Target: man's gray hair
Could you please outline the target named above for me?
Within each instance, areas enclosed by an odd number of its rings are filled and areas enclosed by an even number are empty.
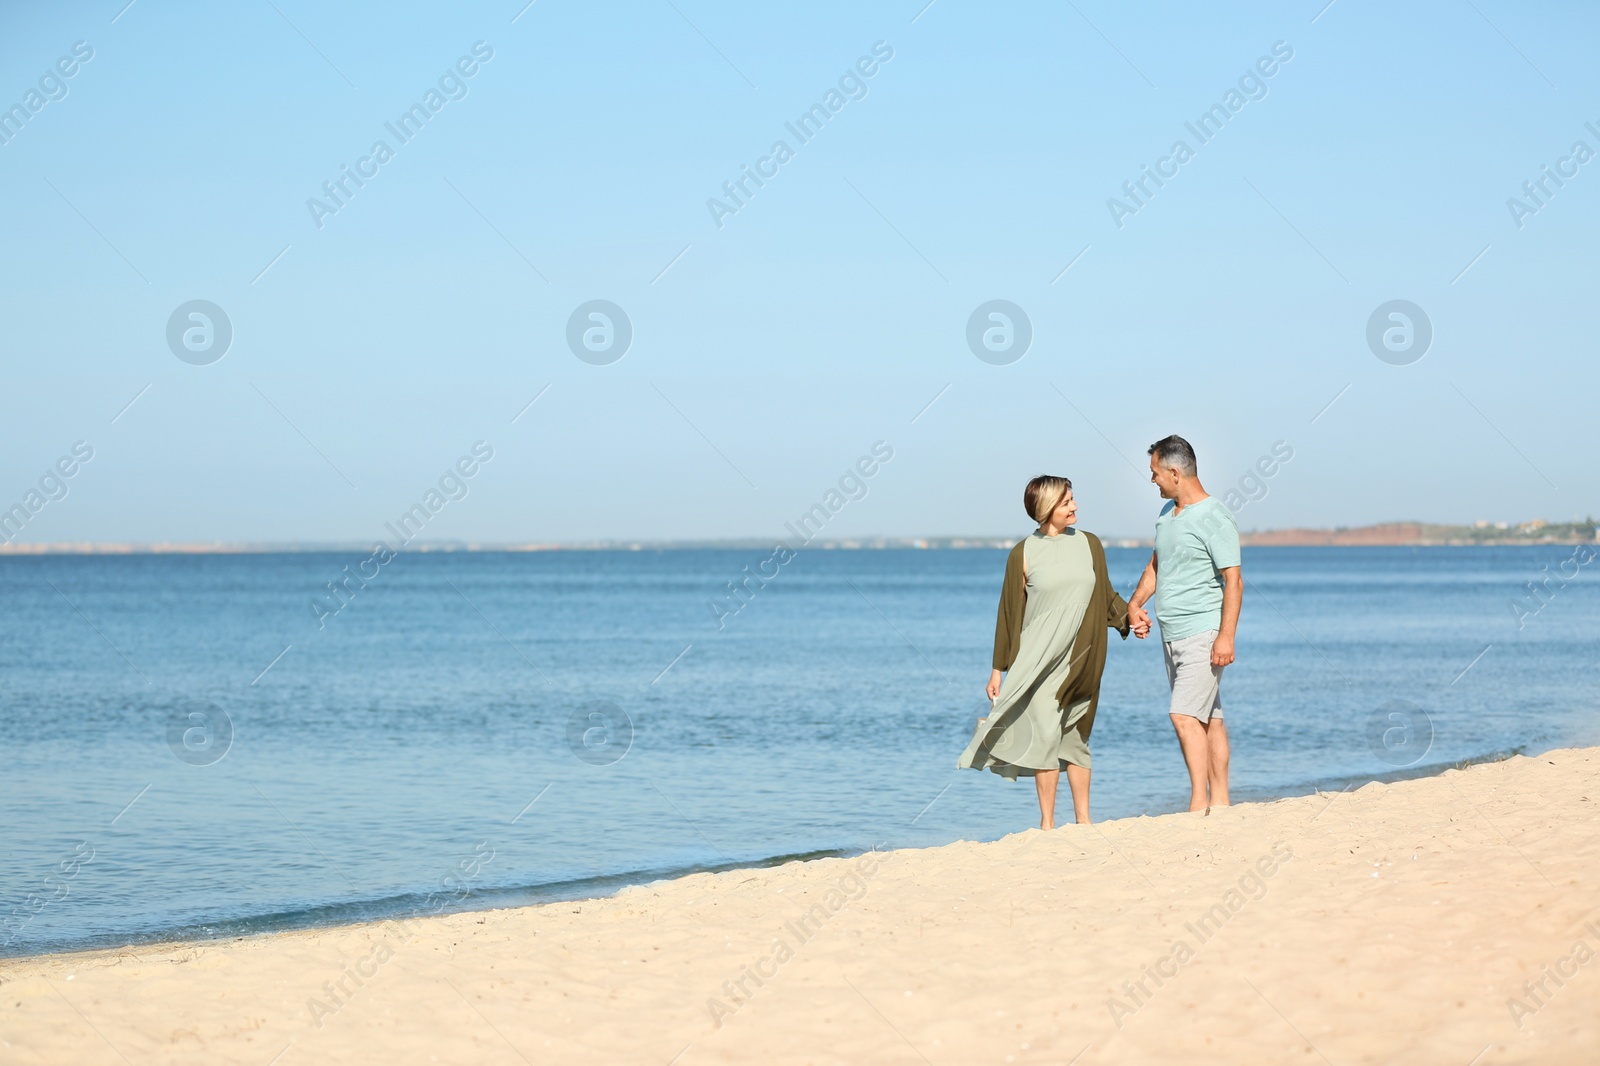
[[[1170,435],[1156,442],[1149,447],[1147,454],[1155,456],[1159,466],[1163,469],[1175,468],[1188,477],[1197,477],[1197,465],[1195,453],[1191,445],[1184,439],[1176,435]]]

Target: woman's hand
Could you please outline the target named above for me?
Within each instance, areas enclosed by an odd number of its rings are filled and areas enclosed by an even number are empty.
[[[986,692],[991,703],[997,699],[1000,691],[1002,680],[1002,673],[999,669],[994,669],[986,687]]]

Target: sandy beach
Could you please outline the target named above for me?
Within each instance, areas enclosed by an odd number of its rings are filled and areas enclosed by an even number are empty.
[[[1600,748],[1561,750],[1412,780],[1214,811],[1020,832],[1001,840],[701,875],[626,890],[611,898],[220,941],[9,960],[0,965],[0,1045],[5,1063],[546,1063],[1020,1063],[1241,1062],[1502,1064],[1600,1062]]]

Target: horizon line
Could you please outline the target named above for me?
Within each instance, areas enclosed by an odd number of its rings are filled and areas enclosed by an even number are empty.
[[[1504,540],[1539,544],[1530,536],[1546,529],[1574,530],[1587,526],[1593,538],[1600,539],[1600,530],[1590,518],[1582,522],[1530,521],[1516,524],[1479,521],[1465,525],[1401,520],[1357,526],[1303,527],[1240,531],[1248,546],[1312,546],[1292,541],[1369,534],[1361,543],[1373,546],[1413,544],[1487,543],[1502,535]],[[322,553],[371,550],[370,542],[353,540],[295,541],[73,541],[0,543],[0,555],[263,554]],[[703,538],[601,538],[548,541],[480,541],[460,539],[417,540],[406,543],[400,551],[453,552],[625,551],[766,548],[776,543],[772,537],[707,537]],[[944,534],[913,536],[869,535],[807,540],[801,547],[842,550],[1010,548],[1023,534]],[[1112,547],[1151,547],[1154,537],[1099,535]],[[1278,543],[1248,544],[1249,539],[1274,538]],[[1482,534],[1485,539],[1462,540],[1460,534]]]

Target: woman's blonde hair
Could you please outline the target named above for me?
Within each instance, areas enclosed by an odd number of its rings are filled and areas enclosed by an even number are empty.
[[[1029,516],[1040,525],[1044,525],[1072,487],[1070,480],[1065,477],[1042,475],[1030,480],[1024,492],[1024,504]]]

